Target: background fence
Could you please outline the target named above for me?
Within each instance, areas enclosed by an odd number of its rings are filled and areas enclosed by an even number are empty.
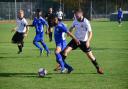
[[[62,9],[64,13],[64,18],[67,19],[72,19],[73,17],[73,11],[74,9],[79,7],[83,8],[84,11],[86,16],[89,18],[91,17],[94,18],[109,18],[110,14],[114,12],[116,12],[118,7],[123,7],[121,8],[125,11],[128,11],[128,0],[4,0],[0,0],[0,20],[10,20],[15,19],[16,15],[15,17],[16,12],[20,9],[23,9],[25,12],[25,17],[29,19],[32,19],[34,15],[34,11],[38,8],[40,8],[43,12],[43,16],[47,11],[49,7],[52,7],[54,10],[55,13],[59,8],[63,8]],[[16,1],[16,3],[14,2]],[[16,5],[16,8],[15,6]]]

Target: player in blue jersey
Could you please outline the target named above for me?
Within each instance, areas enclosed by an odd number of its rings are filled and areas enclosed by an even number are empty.
[[[123,16],[123,13],[121,8],[119,8],[118,11],[117,18],[118,16],[118,20],[119,26],[121,24]]]
[[[47,57],[50,53],[50,52],[47,46],[44,41],[44,26],[45,24],[48,29],[48,25],[46,21],[44,21],[46,20],[41,17],[41,13],[40,9],[37,9],[36,14],[36,16],[33,21],[32,25],[28,25],[28,26],[32,26],[33,27],[34,26],[36,30],[36,35],[33,41],[33,43],[40,51],[40,57],[42,54],[43,48],[40,46],[38,42],[40,42],[44,48],[47,52]]]
[[[70,66],[62,59],[61,52],[66,46],[66,40],[64,36],[65,33],[67,33],[70,37],[74,39],[75,43],[79,45],[79,41],[69,32],[63,22],[59,22],[58,19],[59,18],[55,15],[53,15],[52,18],[52,24],[55,28],[54,29],[54,37],[56,46],[55,53],[57,63],[59,63],[61,68],[61,73],[65,73],[67,70],[67,73],[69,73],[73,70],[71,66]]]

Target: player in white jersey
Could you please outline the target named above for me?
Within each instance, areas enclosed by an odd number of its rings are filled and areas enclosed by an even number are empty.
[[[75,15],[76,19],[74,20],[72,25],[70,29],[69,30],[71,33],[75,27],[76,31],[75,32],[75,37],[79,40],[79,44],[76,44],[74,40],[71,40],[67,46],[61,54],[63,56],[63,60],[67,57],[68,53],[72,50],[74,50],[79,47],[88,57],[92,62],[97,70],[97,71],[99,74],[103,74],[103,71],[99,66],[96,60],[96,59],[93,54],[90,47],[90,42],[92,38],[92,31],[91,26],[89,22],[86,18],[83,17],[83,11],[81,9],[77,9],[75,12]]]
[[[22,47],[23,49],[24,44],[23,40],[25,36],[27,36],[29,28],[27,27],[28,23],[24,17],[24,11],[22,10],[21,9],[18,13],[18,17],[16,21],[17,25],[18,26],[11,31],[16,31],[12,38],[12,43],[18,44],[17,45],[19,50],[18,53],[19,55],[22,51]]]

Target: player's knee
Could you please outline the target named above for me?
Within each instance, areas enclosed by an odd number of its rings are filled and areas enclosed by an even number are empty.
[[[64,49],[63,55],[67,56],[68,52],[67,48],[65,51]]]
[[[61,53],[57,50],[56,49],[55,54]]]
[[[21,43],[17,43],[18,47],[19,46],[23,45]]]

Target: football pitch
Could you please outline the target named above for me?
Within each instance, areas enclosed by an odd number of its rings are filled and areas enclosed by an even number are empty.
[[[45,35],[45,41],[50,49],[51,51],[51,55],[47,58],[46,53],[44,50],[42,57],[39,57],[39,51],[32,43],[33,39],[35,35],[35,31],[32,27],[29,32],[28,37],[25,38],[25,46],[22,54],[17,54],[17,46],[11,43],[11,39],[14,33],[11,33],[11,29],[15,27],[15,24],[9,23],[0,23],[0,89],[128,89],[128,22],[123,22],[122,26],[118,26],[118,22],[100,21],[93,21],[91,22],[93,33],[93,38],[91,42],[91,48],[97,59],[97,60],[104,70],[105,74],[101,75],[97,74],[95,69],[91,62],[90,62],[85,54],[78,49],[74,51],[71,52],[68,56],[66,60],[69,64],[73,66],[74,70],[71,74],[61,74],[58,72],[53,71],[53,70],[56,66],[55,56],[54,55],[55,43],[53,42],[49,42],[48,37],[49,36]],[[43,78],[39,78],[37,73],[39,68],[44,68],[48,71],[48,75],[47,75]],[[64,22],[66,23],[68,27],[72,24],[69,20],[68,22]],[[67,41],[69,42],[71,38],[67,37]]]

